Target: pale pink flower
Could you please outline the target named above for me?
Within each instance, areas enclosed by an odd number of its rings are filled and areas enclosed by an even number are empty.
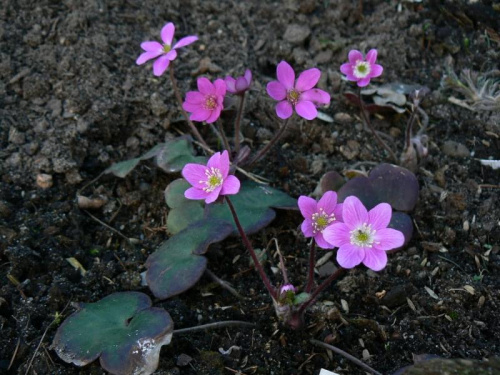
[[[280,289],[280,295],[285,294],[290,291],[294,293],[297,291],[295,287],[291,284],[284,284]]]
[[[213,84],[206,78],[202,77],[197,79],[197,86],[199,91],[191,91],[186,94],[186,99],[182,106],[184,110],[191,113],[190,120],[200,122],[206,121],[208,123],[213,123],[219,118],[223,107],[224,98],[226,93],[226,85],[223,79],[217,79]]]
[[[332,191],[327,191],[318,202],[310,197],[304,196],[300,196],[298,200],[298,205],[302,214],[305,219],[301,225],[301,229],[305,237],[314,237],[316,243],[320,248],[327,249],[331,249],[335,247],[326,241],[325,240],[323,234],[325,229],[332,224],[342,220],[342,204],[337,204],[337,194]]]
[[[172,43],[175,31],[175,27],[173,23],[169,22],[161,29],[161,37],[164,45],[156,41],[148,41],[141,43],[141,47],[145,52],[140,55],[136,61],[136,65],[141,65],[150,60],[159,57],[153,64],[153,71],[155,76],[161,76],[167,69],[171,61],[172,61],[177,57],[177,53],[176,49],[186,46],[198,40],[198,36],[189,36],[182,38],[172,47]]]
[[[221,153],[217,152],[209,159],[207,165],[189,163],[185,165],[182,171],[182,176],[193,186],[185,191],[184,196],[189,199],[196,200],[200,200],[204,199],[207,204],[214,202],[221,195],[233,195],[238,193],[240,189],[240,181],[233,175],[229,175],[229,155],[226,150]]]
[[[404,244],[405,239],[403,233],[395,229],[387,228],[392,216],[392,209],[390,205],[386,203],[380,203],[368,212],[360,200],[354,196],[348,196],[343,203],[343,222],[334,224],[326,228],[323,233],[324,239],[335,247],[339,247],[337,254],[337,261],[342,267],[350,269],[361,263],[374,271],[378,271],[384,268],[387,263],[387,256],[386,251],[400,247]]]
[[[236,79],[230,76],[226,76],[225,80],[227,91],[233,94],[241,95],[242,94],[249,89],[252,81],[252,75],[251,71],[247,68],[243,76],[237,77]]]
[[[379,77],[383,73],[383,68],[380,64],[375,64],[377,57],[377,49],[372,49],[367,54],[365,59],[360,51],[356,50],[351,50],[348,55],[349,63],[341,64],[340,71],[347,76],[345,77],[350,81],[355,81],[359,87],[364,87],[368,85],[371,78]]]
[[[317,111],[316,107],[320,105],[329,105],[330,101],[330,95],[324,91],[313,87],[318,83],[321,73],[319,69],[315,68],[309,69],[301,73],[295,82],[295,73],[292,67],[286,61],[281,61],[277,67],[277,76],[278,80],[268,83],[267,88],[268,94],[274,99],[280,101],[276,107],[276,114],[282,119],[286,119],[292,116],[294,108],[298,115],[308,120],[311,120],[317,117]]]

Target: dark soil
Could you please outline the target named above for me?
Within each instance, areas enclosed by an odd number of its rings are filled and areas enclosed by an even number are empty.
[[[124,179],[104,177],[85,191],[105,195],[109,203],[92,214],[135,241],[135,249],[76,206],[76,192],[113,163],[140,155],[157,143],[188,129],[176,105],[168,77],[154,78],[151,66],[135,66],[141,41],[158,39],[161,27],[169,20],[177,24],[177,37],[196,33],[201,40],[180,52],[175,71],[183,91],[194,88],[196,76],[221,77],[241,74],[248,66],[256,79],[247,104],[243,132],[256,149],[278,128],[273,103],[265,93],[265,84],[275,77],[275,67],[283,58],[299,71],[315,66],[323,71],[320,87],[332,93],[332,104],[326,111],[336,122],[304,121],[295,116],[284,142],[253,170],[293,196],[311,195],[324,171],[366,168],[361,162],[386,162],[385,154],[362,127],[357,110],[344,99],[343,92],[354,87],[342,80],[338,69],[350,50],[377,48],[384,73],[374,84],[397,82],[427,86],[433,91],[423,105],[429,119],[429,155],[417,173],[421,185],[420,200],[414,213],[415,235],[407,248],[390,257],[388,267],[378,274],[359,266],[325,292],[307,317],[307,329],[295,333],[276,321],[271,302],[255,272],[249,269],[248,258],[237,238],[212,246],[208,254],[210,270],[253,299],[241,302],[205,277],[195,288],[175,298],[154,303],[170,311],[177,329],[231,318],[259,323],[259,329],[231,329],[174,337],[173,345],[163,348],[158,374],[316,374],[322,367],[343,374],[364,374],[358,367],[309,343],[310,338],[328,341],[366,362],[385,375],[413,362],[413,355],[426,353],[448,358],[482,359],[500,354],[499,172],[481,165],[477,159],[500,158],[500,112],[473,112],[446,101],[453,93],[442,90],[439,82],[449,67],[456,72],[467,69],[483,72],[498,68],[500,16],[492,1],[425,2],[371,1],[339,1],[289,0],[281,2],[200,0],[180,1],[58,1],[3,0],[0,13],[0,373],[31,374],[103,374],[98,362],[81,369],[62,362],[49,347],[57,326],[51,324],[57,314],[69,315],[74,310],[70,302],[94,302],[115,291],[138,290],[149,293],[139,282],[145,260],[166,237],[163,189],[179,175],[167,175],[146,162]],[[306,240],[299,234],[300,214],[282,211],[272,225],[251,240],[260,249],[276,236],[290,268],[290,277],[297,286],[304,281],[308,248]],[[407,114],[374,117],[377,128],[392,135],[400,152]],[[45,189],[36,184],[38,174],[52,175],[53,185]],[[67,262],[74,256],[88,272],[83,276]],[[236,345],[242,350],[224,358],[218,351]],[[182,353],[193,358],[187,366],[176,365]],[[223,117],[229,131],[234,112],[229,111]]]

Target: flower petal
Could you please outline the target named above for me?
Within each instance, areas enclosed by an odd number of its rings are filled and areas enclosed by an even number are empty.
[[[202,104],[198,103],[193,103],[185,101],[182,105],[182,108],[186,111],[192,113],[196,112],[203,109]]]
[[[332,249],[336,246],[334,246],[326,241],[324,238],[323,234],[320,232],[319,232],[314,236],[317,246],[323,249]]]
[[[198,37],[196,36],[186,36],[188,37],[181,38],[173,47],[173,49],[176,49],[184,47],[198,40]]]
[[[169,51],[166,55],[166,58],[171,61],[175,60],[177,56],[177,52],[174,50]]]
[[[198,89],[202,94],[207,95],[214,94],[215,90],[215,89],[214,85],[210,82],[210,80],[204,77],[201,77],[197,79],[197,85]]]
[[[317,84],[319,80],[321,75],[321,71],[317,68],[313,68],[311,69],[306,70],[300,74],[295,85],[295,89],[301,92],[308,90],[312,88]]]
[[[362,60],[363,62],[363,56],[361,52],[357,50],[351,50],[348,55],[349,62],[353,65],[355,65],[358,60]]]
[[[167,69],[169,65],[170,61],[165,54],[156,60],[153,65],[153,72],[155,76],[161,76]]]
[[[366,61],[368,61],[371,65],[375,64],[375,63],[377,59],[377,54],[378,54],[376,49],[372,49],[367,53],[366,57]]]
[[[222,186],[219,186],[212,191],[205,200],[205,204],[209,204],[213,202],[218,199],[219,196],[222,188]]]
[[[172,43],[173,38],[175,31],[175,27],[173,23],[169,22],[162,28],[161,33],[161,37],[164,43],[170,46]]]
[[[405,239],[403,233],[397,230],[390,228],[379,229],[375,234],[374,239],[373,248],[386,251],[400,247],[404,244]]]
[[[377,230],[387,228],[392,216],[392,210],[391,206],[387,203],[380,203],[369,211],[368,214],[369,218],[369,222],[373,229]]]
[[[372,78],[379,77],[383,72],[383,68],[382,66],[378,64],[375,64],[371,66],[371,70],[369,75],[371,79]]]
[[[236,90],[240,92],[245,91],[248,87],[248,83],[246,79],[247,78],[242,77],[238,77],[236,81]]]
[[[306,238],[313,237],[314,235],[312,225],[312,220],[308,219],[306,219],[302,222],[301,226],[301,230],[303,234]]]
[[[203,165],[199,164],[192,163],[188,163],[183,167],[181,174],[193,187],[201,189],[201,188],[205,187],[205,182],[207,179],[206,171],[207,167]]]
[[[300,97],[301,100],[310,101],[318,105],[329,105],[331,99],[330,94],[322,90],[318,89],[313,89],[306,91],[301,94]]]
[[[223,178],[224,180],[227,176],[228,178],[230,162],[229,161],[229,154],[227,150],[224,150],[221,154],[219,159],[218,166],[217,168],[220,170]]]
[[[140,55],[136,61],[137,66],[138,65],[141,65],[148,61],[157,57],[161,55],[163,52],[159,51],[161,52],[145,52]]]
[[[205,192],[204,190],[195,188],[196,187],[191,187],[184,192],[184,196],[188,199],[197,200],[206,199],[209,194],[210,193]]]
[[[220,116],[222,108],[223,107],[217,106],[216,108],[212,110],[210,115],[205,121],[210,124],[211,123],[215,122]]]
[[[200,122],[202,122],[208,119],[212,113],[212,111],[201,107],[200,106],[197,110],[190,115],[190,120]]]
[[[343,205],[343,219],[345,224],[352,229],[358,226],[368,222],[368,213],[366,209],[362,203],[357,197],[353,196],[349,196],[344,200]]]
[[[220,169],[221,161],[220,163],[221,156],[221,152],[216,152],[210,157],[207,163],[207,167],[210,168],[215,168]]]
[[[334,223],[327,227],[323,231],[323,235],[326,241],[330,243],[336,247],[340,247],[350,243],[350,228],[346,224],[342,223]]]
[[[215,93],[218,96],[225,96],[226,92],[226,84],[224,80],[222,79],[218,79],[214,81]]]
[[[144,41],[146,42],[142,42],[140,46],[141,46],[142,49],[148,52],[159,52],[163,53],[163,47],[159,42],[155,41]]]
[[[248,69],[247,69],[244,74],[244,78],[245,78],[248,84],[249,87],[252,81],[252,72]]]
[[[348,63],[345,63],[341,65],[340,69],[341,73],[342,73],[349,76],[349,75],[352,76],[353,74],[353,68],[352,64]]]
[[[387,253],[384,251],[375,249],[365,249],[365,256],[363,260],[363,264],[374,271],[379,271],[383,269],[387,264]]]
[[[301,213],[303,217],[307,219],[311,219],[313,214],[317,212],[317,201],[312,198],[305,196],[300,196],[298,200],[298,206]]]
[[[361,79],[357,81],[357,85],[360,87],[364,87],[368,85],[370,82],[370,77],[366,77],[366,78]]]
[[[205,100],[205,96],[199,92],[197,91],[189,91],[191,92],[187,92],[185,102],[187,102],[195,104],[200,104],[204,102]]]
[[[238,193],[241,185],[239,179],[233,175],[229,175],[223,184],[222,189],[220,194],[223,195],[233,195]]]
[[[305,100],[299,100],[299,101],[295,107],[296,112],[302,117],[308,120],[311,120],[317,117],[317,111],[316,107],[313,103],[313,102]]]
[[[337,252],[337,263],[344,268],[350,269],[356,266],[362,262],[365,256],[365,250],[356,246],[349,244],[347,244],[340,247]]]
[[[293,69],[286,61],[282,61],[278,64],[277,69],[277,75],[278,81],[282,83],[286,89],[287,90],[294,88],[295,78],[295,74]]]
[[[317,205],[317,210],[322,209],[329,215],[333,212],[336,206],[337,202],[337,193],[333,191],[327,191],[321,198],[318,202]]]
[[[277,116],[281,118],[282,119],[286,119],[293,115],[293,108],[291,104],[287,101],[285,100],[280,102],[276,105],[276,110]]]
[[[233,94],[236,93],[236,89],[235,85],[236,81],[233,77],[227,76],[225,79],[226,87],[227,91],[228,91]]]
[[[333,212],[336,220],[336,222],[343,222],[342,209],[343,211],[343,204],[339,203],[338,203],[335,208]]]
[[[286,97],[287,92],[285,86],[281,83],[277,81],[272,81],[268,83],[266,88],[267,90],[268,95],[272,98],[280,101],[285,99]]]

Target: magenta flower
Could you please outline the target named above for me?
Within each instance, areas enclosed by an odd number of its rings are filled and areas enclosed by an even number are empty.
[[[136,65],[141,65],[150,60],[159,57],[153,64],[153,71],[155,76],[160,76],[165,72],[169,65],[177,56],[177,52],[176,49],[186,46],[198,40],[198,36],[188,36],[181,39],[172,47],[172,42],[175,31],[175,27],[173,23],[169,22],[161,29],[161,37],[164,44],[163,45],[156,41],[148,41],[141,43],[141,47],[145,52],[140,55],[136,61]]]
[[[294,108],[298,115],[308,120],[311,120],[317,117],[317,111],[316,107],[320,105],[328,105],[330,102],[330,95],[326,92],[319,89],[313,88],[318,82],[321,74],[320,70],[316,68],[309,69],[301,73],[295,82],[295,73],[292,67],[286,61],[281,61],[277,67],[277,75],[278,81],[273,81],[267,84],[267,93],[274,99],[280,101],[276,107],[276,114],[282,119],[288,119],[293,113]]]
[[[377,57],[377,49],[372,49],[367,53],[365,61],[361,52],[357,50],[351,50],[348,55],[349,63],[341,64],[340,71],[347,76],[345,77],[350,81],[356,81],[359,87],[364,87],[368,85],[371,79],[379,76],[383,73],[383,68],[380,64],[375,64]]]
[[[189,163],[185,165],[182,171],[182,176],[193,186],[185,191],[184,196],[189,199],[196,200],[204,199],[207,204],[214,202],[220,195],[233,195],[238,193],[240,189],[240,181],[233,175],[229,175],[229,159],[228,150],[221,153],[217,152],[209,159],[206,166],[198,164]]]
[[[226,92],[226,85],[223,79],[217,79],[213,84],[206,78],[202,77],[197,80],[198,91],[191,91],[186,94],[186,99],[182,106],[184,110],[191,112],[190,120],[200,122],[205,121],[208,123],[213,123],[218,119],[223,108],[223,103]]]
[[[282,286],[280,290],[280,295],[284,294],[290,291],[294,293],[296,292],[296,288],[291,284],[286,284]]]
[[[342,220],[342,204],[337,204],[337,194],[332,191],[327,191],[318,202],[310,197],[304,196],[300,196],[298,200],[298,205],[302,214],[305,219],[301,225],[301,229],[305,237],[314,237],[316,243],[320,248],[327,249],[332,249],[335,247],[327,242],[324,237],[323,234],[326,228],[334,223]]]
[[[378,271],[384,268],[387,263],[387,256],[386,251],[400,247],[404,244],[405,239],[403,234],[398,230],[387,228],[392,216],[392,209],[390,205],[386,203],[380,203],[368,212],[360,200],[356,196],[351,196],[346,198],[343,204],[343,223],[336,223],[326,228],[323,233],[324,239],[335,247],[339,247],[337,254],[337,261],[343,268],[352,268],[361,263],[374,271]]]
[[[225,80],[227,91],[233,94],[241,95],[242,94],[249,89],[252,81],[252,72],[248,69],[244,72],[244,76],[237,77],[236,79],[230,76],[226,76]]]

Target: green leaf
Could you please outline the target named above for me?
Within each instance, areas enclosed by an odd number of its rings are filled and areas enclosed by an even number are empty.
[[[148,375],[154,372],[158,366],[158,361],[161,347],[170,343],[173,333],[173,323],[170,316],[164,309],[152,307],[150,298],[146,294],[135,292],[122,292],[113,294],[95,303],[81,304],[78,310],[65,320],[56,333],[52,345],[59,357],[67,363],[72,363],[78,366],[83,366],[99,358],[102,367],[111,374],[120,375],[139,374]]]
[[[309,293],[303,292],[298,294],[297,294],[294,299],[294,303],[295,305],[299,305],[309,300],[311,296]]]
[[[116,163],[112,165],[103,172],[107,174],[111,173],[120,178],[123,178],[131,172],[138,164],[141,160],[140,156],[139,158],[136,158]]]
[[[165,299],[183,292],[190,288],[197,282],[204,272],[206,268],[207,261],[206,257],[199,255],[205,253],[211,243],[218,242],[224,239],[230,234],[232,230],[231,226],[226,223],[207,220],[201,220],[173,236],[165,242],[152,254],[148,258],[146,262],[147,271],[146,278],[149,287],[155,296],[161,299]]]

